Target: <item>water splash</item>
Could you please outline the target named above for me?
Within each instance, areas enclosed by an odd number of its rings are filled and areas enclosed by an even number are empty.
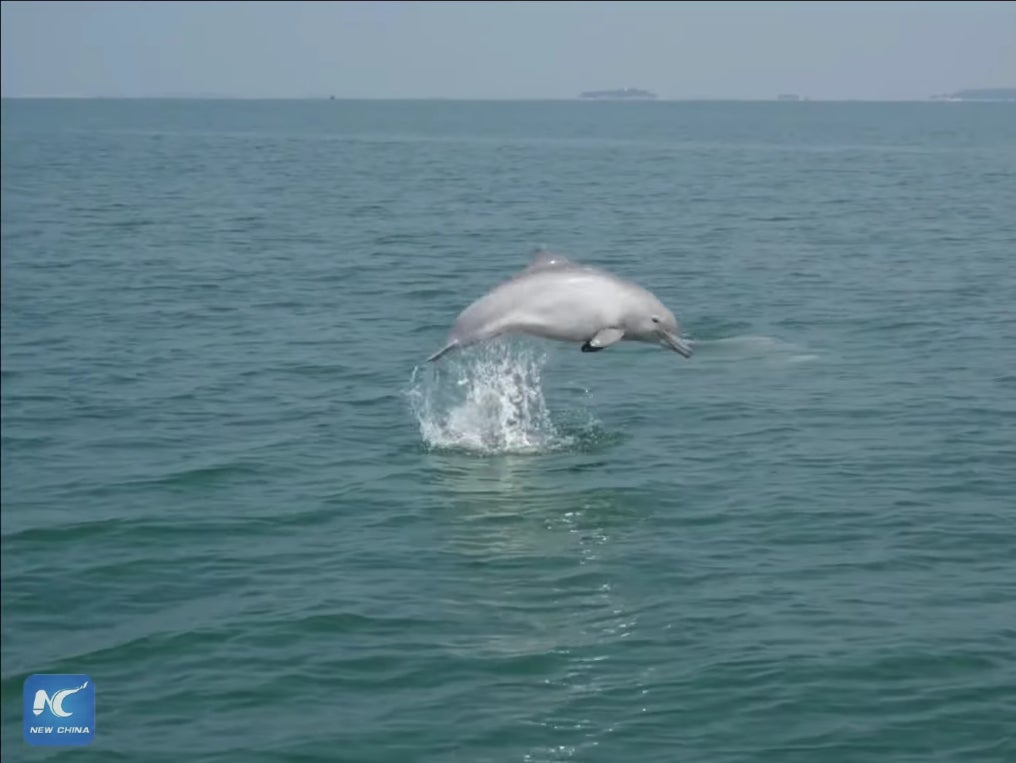
[[[520,453],[553,450],[568,446],[573,438],[562,434],[552,421],[542,387],[542,372],[548,359],[544,352],[508,341],[490,343],[446,358],[444,362],[415,368],[408,393],[412,411],[417,419],[423,439],[428,446],[436,448],[456,448],[485,453]]]

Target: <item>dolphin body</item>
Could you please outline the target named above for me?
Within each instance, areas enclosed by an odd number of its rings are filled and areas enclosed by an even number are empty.
[[[530,265],[468,306],[455,320],[444,347],[429,357],[427,361],[434,361],[451,351],[508,334],[525,334],[560,341],[580,343],[582,352],[600,351],[622,340],[639,341],[662,345],[689,358],[694,351],[682,337],[675,316],[648,290],[601,269],[576,263],[562,256],[541,249],[537,251]]]

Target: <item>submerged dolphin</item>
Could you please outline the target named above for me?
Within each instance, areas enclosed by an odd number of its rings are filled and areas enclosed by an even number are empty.
[[[434,361],[451,351],[506,334],[525,334],[562,341],[580,343],[583,352],[599,351],[621,340],[642,341],[661,345],[688,357],[692,355],[692,347],[680,337],[678,325],[672,313],[648,290],[600,269],[575,263],[560,255],[539,250],[528,267],[471,304],[458,316],[443,348],[429,357],[427,361]]]

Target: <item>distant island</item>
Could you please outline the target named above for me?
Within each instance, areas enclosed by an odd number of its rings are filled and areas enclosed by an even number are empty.
[[[649,91],[636,88],[623,88],[625,89],[591,91],[587,91],[580,94],[580,98],[590,100],[655,100],[657,95]]]
[[[963,101],[997,101],[1012,102],[1016,101],[1016,88],[982,88],[980,89],[962,89],[949,94],[936,95],[931,97],[934,100]]]

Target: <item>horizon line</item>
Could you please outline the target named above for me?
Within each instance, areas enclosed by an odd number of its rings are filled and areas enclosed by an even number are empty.
[[[577,96],[464,97],[450,96],[334,96],[328,95],[276,96],[206,95],[1,95],[0,100],[109,100],[226,101],[312,101],[361,102],[365,101],[384,102],[545,102],[634,103],[717,102],[760,103],[777,102],[786,104],[795,103],[902,103],[925,102],[994,102],[989,99],[952,99],[948,96],[939,95],[890,98],[862,97],[847,97],[841,98],[804,96],[790,100],[777,97],[736,97],[714,96],[664,97],[646,99],[604,98],[600,99]]]

